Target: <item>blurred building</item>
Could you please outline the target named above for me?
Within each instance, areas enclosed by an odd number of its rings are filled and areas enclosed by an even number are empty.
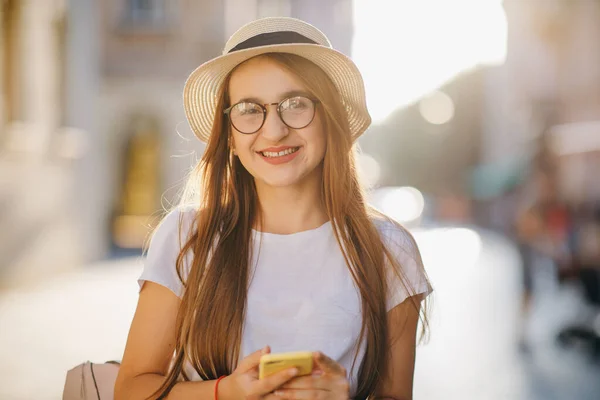
[[[186,173],[204,149],[194,137],[187,124],[182,105],[182,89],[188,74],[204,61],[219,55],[226,40],[241,25],[263,16],[290,16],[302,18],[320,27],[330,38],[336,48],[349,54],[352,40],[352,1],[348,0],[321,2],[317,0],[200,0],[192,2],[176,0],[0,0],[0,164],[0,281],[9,282],[52,273],[65,268],[103,258],[129,248],[140,250],[156,217],[176,200]]]
[[[592,0],[552,0],[535,2],[504,0],[508,29],[507,57],[504,65],[490,70],[486,82],[484,105],[482,139],[482,160],[492,165],[521,164],[526,166],[537,150],[540,135],[548,135],[554,151],[559,155],[559,183],[562,198],[571,202],[589,202],[600,201],[600,182],[596,177],[600,170],[600,65],[600,48],[596,39],[600,36],[600,2]],[[506,217],[510,210],[497,212],[496,223],[511,222]],[[499,208],[508,204],[500,199]]]
[[[600,181],[596,178],[600,170],[600,68],[600,49],[597,39],[600,35],[600,2],[591,0],[578,1],[556,0],[544,2],[537,9],[526,3],[506,0],[507,15],[513,26],[512,45],[513,51],[506,64],[514,92],[513,105],[527,110],[529,124],[522,124],[528,134],[543,132],[550,135],[555,151],[560,155],[561,183],[563,196],[572,201],[600,201]]]
[[[73,158],[76,148],[68,144],[78,133],[65,128],[67,115],[66,94],[67,15],[65,0],[1,0],[0,5],[0,284],[34,278],[48,271],[61,270],[79,260],[78,248],[63,244],[73,243],[75,236],[70,197],[73,192]]]
[[[600,120],[600,71],[597,67],[600,63],[600,49],[597,45],[597,39],[600,34],[600,4],[593,0],[574,1],[564,0],[553,0],[541,2],[523,2],[511,0],[504,0],[509,29],[509,42],[506,66],[508,82],[512,93],[510,101],[513,109],[520,110],[530,119],[544,119],[550,112],[554,123],[568,123]]]

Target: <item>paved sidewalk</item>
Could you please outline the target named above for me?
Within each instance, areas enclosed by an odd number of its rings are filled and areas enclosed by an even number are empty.
[[[137,277],[141,271],[141,261],[135,257],[86,267],[74,273],[65,274],[45,283],[0,294],[0,400],[40,399],[61,399],[66,371],[82,361],[89,360],[98,362],[114,359],[121,359],[129,327],[137,301]]]

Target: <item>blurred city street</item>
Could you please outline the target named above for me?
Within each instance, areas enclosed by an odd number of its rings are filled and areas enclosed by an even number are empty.
[[[0,0],[0,400],[60,399],[67,370],[86,360],[97,362],[121,359],[138,295],[137,279],[142,269],[142,249],[163,212],[180,203],[186,177],[204,153],[205,144],[196,139],[183,106],[182,91],[191,70],[221,54],[226,41],[242,25],[267,16],[300,18],[322,30],[334,48],[349,56],[360,70],[373,123],[358,141],[356,167],[370,195],[370,203],[414,232],[434,288],[430,342],[417,348],[415,400],[600,400],[600,361],[591,354],[600,352],[600,56],[600,0],[193,0]]]
[[[594,366],[581,349],[560,349],[555,346],[555,335],[560,326],[573,319],[572,311],[579,300],[572,290],[560,290],[554,287],[549,272],[540,266],[537,281],[540,291],[531,325],[532,348],[529,354],[521,354],[516,345],[516,333],[518,322],[519,260],[515,249],[503,239],[489,232],[462,228],[445,227],[414,232],[435,289],[431,341],[418,349],[417,364],[415,376],[415,399],[556,400],[593,400],[600,390],[600,366]],[[31,399],[60,399],[67,370],[85,360],[99,362],[121,358],[128,329],[137,301],[137,276],[141,271],[142,259],[133,257],[96,264],[54,278],[44,283],[7,290],[0,294],[0,360],[0,399],[12,400]]]

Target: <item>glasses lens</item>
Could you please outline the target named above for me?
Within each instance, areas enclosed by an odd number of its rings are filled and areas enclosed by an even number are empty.
[[[283,101],[280,106],[280,114],[282,119],[285,124],[292,128],[298,129],[303,128],[310,124],[314,116],[315,109],[314,108],[314,103],[308,98],[301,96],[292,97]]]
[[[254,133],[261,127],[264,117],[263,109],[258,104],[250,102],[242,102],[234,105],[230,112],[230,119],[235,129],[242,133]]]

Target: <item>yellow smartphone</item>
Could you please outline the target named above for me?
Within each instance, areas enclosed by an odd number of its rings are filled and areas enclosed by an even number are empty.
[[[262,356],[259,363],[259,380],[283,370],[295,367],[298,369],[298,376],[309,375],[312,373],[313,367],[313,352],[289,352],[285,353],[281,353],[267,354]]]

